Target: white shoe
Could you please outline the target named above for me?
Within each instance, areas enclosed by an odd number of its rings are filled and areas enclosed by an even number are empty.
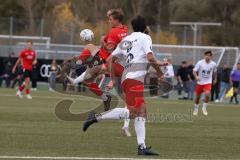
[[[31,91],[37,91],[37,88],[31,88]]]
[[[128,127],[123,127],[122,129],[123,133],[125,136],[130,137],[131,135],[131,134]]]
[[[197,116],[198,114],[198,109],[194,109],[193,114],[193,116]]]
[[[22,93],[19,89],[16,94],[16,96],[17,96],[22,99],[23,98]]]
[[[208,114],[207,110],[204,108],[202,108],[203,115],[207,116]]]
[[[29,94],[27,94],[26,97],[28,99],[32,99],[32,96]]]
[[[218,98],[217,100],[216,98],[215,103],[219,103],[220,102]]]

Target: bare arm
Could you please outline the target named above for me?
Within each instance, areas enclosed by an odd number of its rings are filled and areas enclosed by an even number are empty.
[[[163,75],[162,70],[161,72],[160,66],[163,64],[161,62],[156,60],[152,52],[149,52],[147,55],[147,59],[152,67],[156,70],[159,77],[162,77]]]
[[[213,83],[216,84],[217,82],[217,77],[218,79],[217,74],[217,70],[216,72],[215,70],[214,75],[215,78]]]
[[[15,64],[12,70],[12,73],[15,73],[16,69],[17,66],[21,63],[21,59],[19,57]]]
[[[109,71],[111,80],[110,81],[107,86],[106,86],[108,90],[110,90],[114,87],[116,80],[114,72],[114,71],[113,67],[112,69],[113,63],[119,59],[115,56],[110,55],[107,59],[106,62],[108,67],[107,70]]]
[[[198,80],[199,82],[199,78],[196,71],[193,70],[193,74],[197,82]]]

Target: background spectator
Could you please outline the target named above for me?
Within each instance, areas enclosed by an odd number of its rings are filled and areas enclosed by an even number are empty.
[[[181,90],[183,89],[185,93],[183,97],[179,99],[188,99],[189,91],[190,86],[189,88],[190,81],[189,76],[189,71],[188,66],[186,61],[183,61],[180,67],[177,71],[177,77],[178,83],[180,86],[179,96],[181,94]]]
[[[190,82],[189,83],[189,93],[188,98],[191,100],[193,100],[194,96],[196,82],[195,81],[195,76],[193,74],[193,69],[194,67],[193,62],[194,61],[190,60],[188,62],[189,78]]]
[[[35,91],[37,90],[37,85],[38,75],[38,71],[37,64],[34,64],[33,66],[31,79],[32,81],[32,90]]]
[[[2,81],[5,80],[6,87],[10,87],[11,83],[12,75],[12,68],[14,64],[14,57],[13,59],[14,53],[12,53],[8,55],[10,56],[3,62],[4,66],[3,73],[0,77],[0,86],[2,85]]]
[[[217,102],[222,102],[227,90],[229,90],[230,86],[230,76],[231,70],[228,65],[229,64],[225,64],[224,63],[223,68],[221,71],[221,75],[220,90],[219,98],[215,100],[217,101],[214,102],[219,103]]]
[[[18,81],[18,87],[21,86],[22,82],[23,84],[23,72],[21,64],[19,64],[16,69],[16,71],[14,75],[13,81],[11,87],[11,89],[12,87],[13,89]]]
[[[52,91],[53,91],[54,88],[55,90],[55,86],[57,75],[59,70],[58,69],[58,65],[55,59],[53,59],[51,65],[50,70],[49,85],[49,90]]]
[[[168,83],[169,82],[171,84],[173,84],[174,71],[171,59],[169,58],[165,58],[164,61],[167,62],[168,62],[168,66],[166,66],[166,72],[164,73],[164,77]],[[169,97],[169,93],[167,93],[162,96],[164,98],[168,98]]]
[[[218,69],[217,72],[217,77],[213,77],[213,80],[211,92],[211,101],[218,100],[219,98],[220,87],[221,77],[221,70]],[[214,81],[216,78],[216,83],[214,83]]]
[[[234,93],[230,100],[230,103],[232,103],[234,97],[235,99],[235,103],[238,104],[239,104],[239,102],[237,98],[238,90],[240,79],[240,62],[239,64],[238,62],[237,67],[236,69],[232,71],[231,75],[230,79],[231,77],[231,83],[234,89]]]

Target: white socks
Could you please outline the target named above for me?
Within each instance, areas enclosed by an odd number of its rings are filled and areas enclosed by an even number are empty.
[[[137,142],[139,146],[144,146],[142,147],[146,148],[145,141],[145,123],[146,119],[142,117],[136,117],[134,121],[135,121],[134,123],[136,135],[137,137]]]
[[[92,77],[88,72],[87,74],[87,70],[85,72],[84,71],[81,75],[72,81],[74,82],[72,83],[77,84],[91,78]]]
[[[97,116],[97,120],[112,120],[125,119],[129,118],[129,110],[125,108],[115,108],[111,110],[103,113],[101,115]]]
[[[198,110],[199,106],[199,104],[194,104],[194,110]]]
[[[129,117],[127,118],[128,117],[124,118],[124,123],[123,128],[128,128],[129,127],[130,119]],[[125,109],[127,109],[129,113],[129,110],[127,108],[127,106],[125,106]]]
[[[203,109],[207,110],[205,109],[207,109],[207,105],[208,103],[203,102]]]

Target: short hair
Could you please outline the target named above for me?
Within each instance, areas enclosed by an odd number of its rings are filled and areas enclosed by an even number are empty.
[[[33,44],[33,41],[29,40],[26,42],[29,43]]]
[[[182,61],[182,64],[187,64],[187,62],[186,61]]]
[[[204,52],[204,55],[208,55],[212,56],[213,55],[212,51],[208,50],[209,51]]]
[[[144,33],[144,31],[145,31],[147,26],[146,23],[145,18],[141,17],[142,16],[139,16],[135,17],[133,20],[132,18],[131,24],[134,31],[135,32],[140,32]]]
[[[112,9],[110,10],[109,10],[107,15],[108,17],[110,16],[114,17],[112,18],[119,21],[119,22],[123,22],[124,14],[122,10],[120,9]]]

